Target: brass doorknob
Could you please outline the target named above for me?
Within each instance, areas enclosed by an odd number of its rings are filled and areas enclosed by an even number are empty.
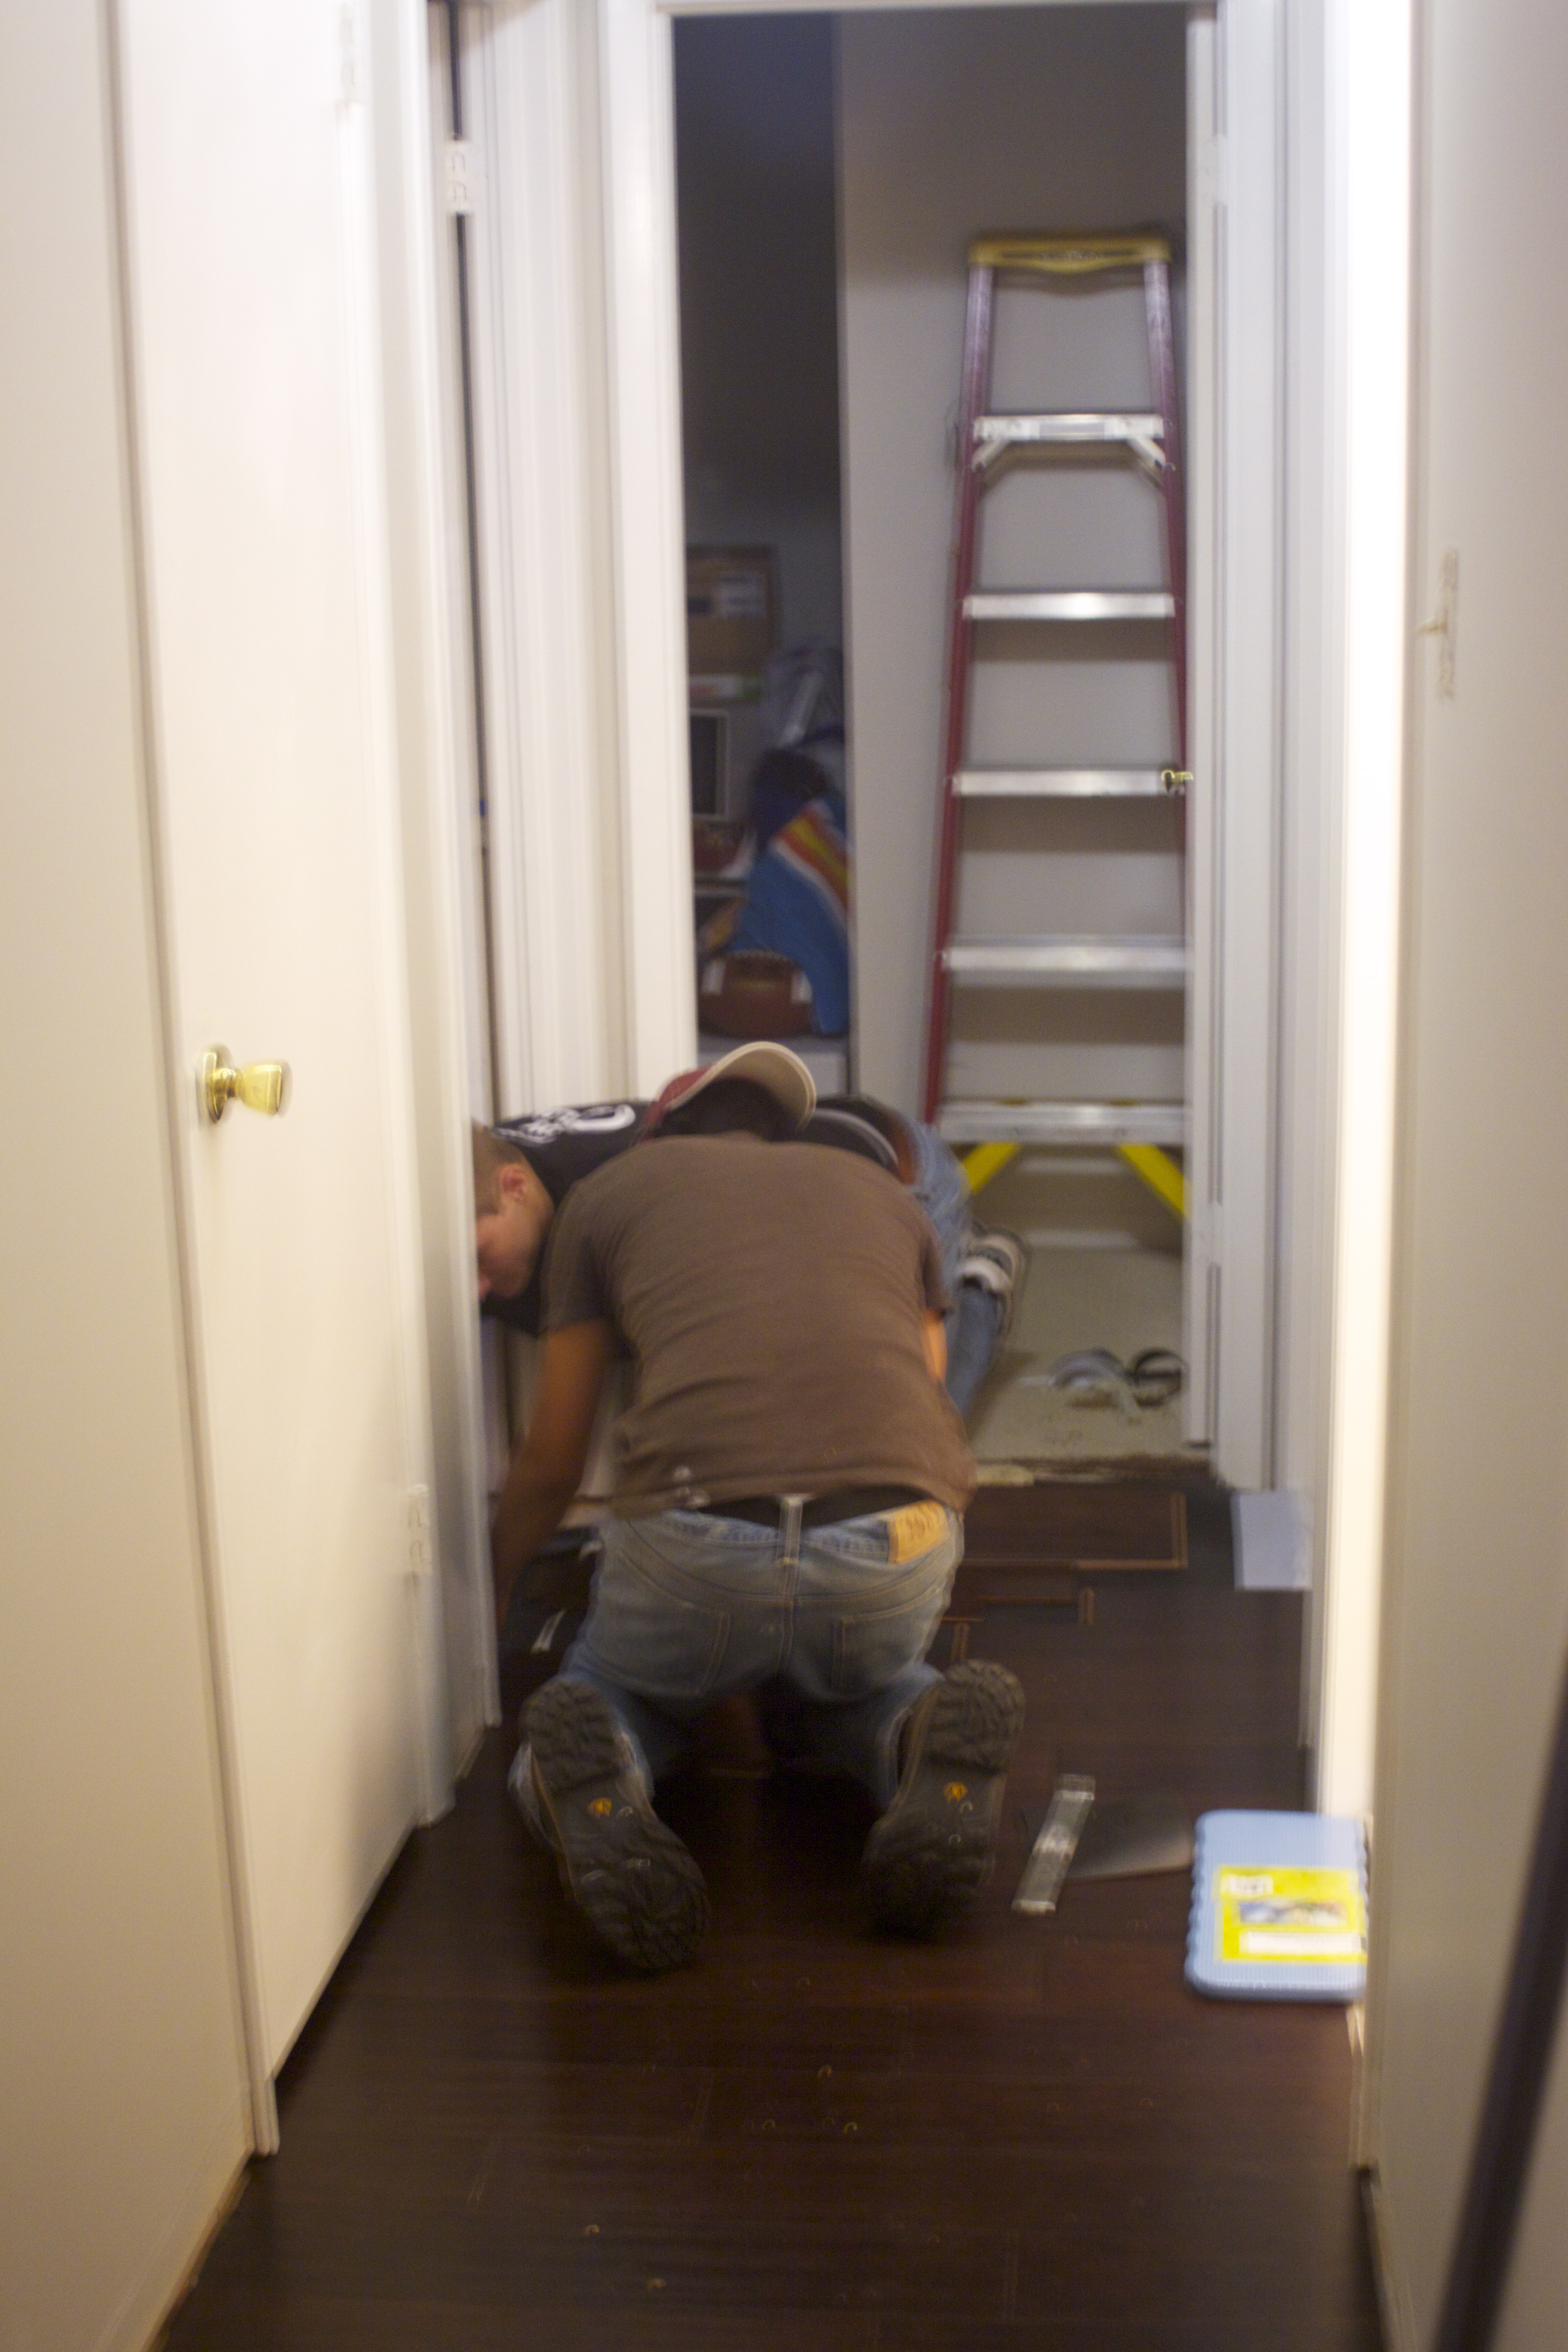
[[[279,1062],[258,1062],[237,1067],[232,1065],[226,1045],[208,1050],[202,1057],[198,1069],[198,1098],[207,1119],[215,1124],[222,1120],[231,1100],[237,1100],[265,1116],[278,1116],[287,1108],[292,1087],[289,1065]]]

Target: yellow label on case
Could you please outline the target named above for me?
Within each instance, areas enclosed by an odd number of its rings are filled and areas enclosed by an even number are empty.
[[[1360,1963],[1366,1958],[1366,1919],[1358,1875],[1351,1870],[1318,1868],[1246,1870],[1223,1865],[1215,1872],[1217,1957],[1221,1961],[1289,1965]]]

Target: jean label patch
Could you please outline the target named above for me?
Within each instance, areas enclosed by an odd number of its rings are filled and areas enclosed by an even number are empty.
[[[889,1563],[896,1565],[912,1559],[933,1547],[946,1531],[948,1515],[944,1506],[927,1500],[908,1505],[886,1515]]]

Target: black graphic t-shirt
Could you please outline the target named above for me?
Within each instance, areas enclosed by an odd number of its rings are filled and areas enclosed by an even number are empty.
[[[499,1122],[493,1132],[518,1147],[557,1207],[572,1186],[635,1142],[647,1105],[642,1101],[621,1100],[531,1114]],[[542,1251],[526,1288],[512,1298],[487,1297],[481,1310],[513,1328],[537,1337],[540,1328],[542,1264],[548,1249]]]
[[[571,1187],[637,1140],[647,1103],[624,1100],[565,1108],[497,1122],[493,1132],[519,1147],[558,1208]],[[798,1139],[871,1159],[909,1183],[914,1172],[907,1126],[893,1110],[868,1097],[845,1095],[823,1097]],[[548,1255],[548,1239],[525,1288],[513,1298],[486,1297],[480,1312],[535,1338],[541,1330],[542,1266]]]

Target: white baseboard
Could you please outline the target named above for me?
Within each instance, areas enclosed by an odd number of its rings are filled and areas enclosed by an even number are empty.
[[[94,2352],[151,2352],[201,2267],[212,2241],[235,2202],[251,2149],[249,2094],[241,2091],[134,2282],[98,2340]]]
[[[1414,2314],[1407,2284],[1398,2260],[1392,2221],[1378,2170],[1373,2167],[1362,2172],[1363,2191],[1385,2352],[1415,2352],[1416,2340]]]

